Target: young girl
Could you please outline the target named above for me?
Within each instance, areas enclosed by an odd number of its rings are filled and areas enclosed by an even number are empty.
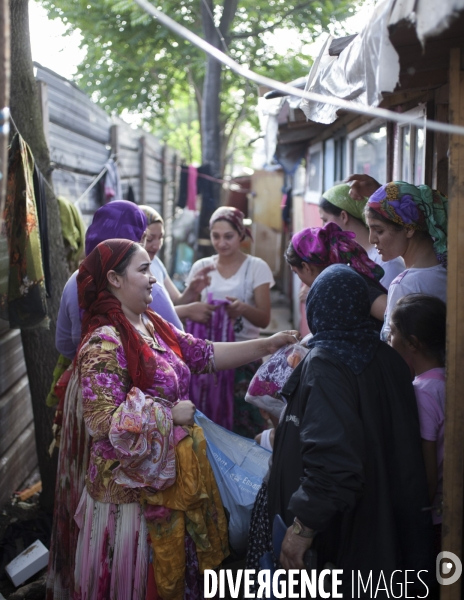
[[[417,400],[423,449],[432,508],[432,514],[438,541],[441,536],[441,517],[444,441],[445,368],[446,320],[446,304],[439,298],[422,294],[409,294],[400,299],[392,312],[390,324],[390,345],[399,352],[408,364],[415,376],[413,383]]]

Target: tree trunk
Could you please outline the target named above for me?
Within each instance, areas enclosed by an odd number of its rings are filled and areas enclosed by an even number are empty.
[[[45,401],[49,391],[53,372],[58,356],[55,346],[55,328],[62,290],[68,276],[57,201],[47,189],[48,234],[50,250],[51,296],[47,301],[50,329],[22,330],[22,339],[32,399],[38,460],[43,487],[41,495],[41,503],[44,508],[51,509],[53,505],[56,470],[56,452],[54,458],[50,458],[48,450],[52,439],[52,424],[54,411],[46,406]],[[29,33],[28,0],[10,0],[11,20],[11,67],[13,75],[11,82],[11,97],[10,102],[12,116],[22,136],[29,145],[38,167],[49,183],[51,183],[50,157],[44,134],[41,110],[33,70]]]
[[[8,0],[0,0],[0,112],[0,152],[0,227],[3,216],[5,204],[6,190],[6,175],[8,160],[7,161],[8,152],[7,148],[8,144],[8,135],[6,129],[9,122],[3,109],[9,107],[10,89],[10,20]]]
[[[222,64],[210,55],[206,55],[205,75],[203,84],[201,125],[202,133],[202,162],[211,166],[211,174],[216,177],[219,177],[221,170],[220,158],[221,154],[220,133],[220,101],[221,79]],[[203,29],[205,40],[212,45],[218,48],[220,47],[220,40],[210,13],[213,13],[213,6],[211,0],[205,0],[201,3],[202,21]]]

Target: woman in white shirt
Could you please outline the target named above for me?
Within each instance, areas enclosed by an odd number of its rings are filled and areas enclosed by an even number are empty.
[[[394,279],[389,288],[385,321],[381,336],[385,342],[390,334],[390,316],[398,300],[405,295],[416,292],[435,296],[446,302],[446,290],[447,276],[446,267],[447,235],[448,199],[426,185],[416,186],[403,182],[392,182],[380,187],[370,196],[366,209],[366,217],[370,232],[370,241],[376,248],[383,260],[388,261],[400,256],[404,259],[406,269]]]
[[[262,259],[245,254],[240,248],[241,242],[247,237],[251,237],[250,231],[243,224],[244,213],[233,207],[221,207],[214,212],[210,220],[210,233],[213,246],[216,252],[214,256],[198,260],[193,266],[187,280],[187,286],[200,273],[212,268],[209,273],[210,281],[196,299],[215,307],[215,311],[209,325],[210,329],[205,328],[203,335],[222,337],[222,341],[233,336],[237,342],[259,337],[260,329],[267,327],[270,321],[270,289],[274,284],[274,279],[270,268]],[[215,382],[215,376],[199,376],[202,381],[192,378],[191,393],[192,399],[202,411],[216,422],[242,435],[253,437],[263,429],[264,423],[257,408],[244,402],[244,397],[250,381],[259,366],[260,361],[256,361],[236,370],[228,383]],[[213,401],[219,392],[227,396],[218,411],[218,403]],[[196,327],[196,335],[200,333]]]

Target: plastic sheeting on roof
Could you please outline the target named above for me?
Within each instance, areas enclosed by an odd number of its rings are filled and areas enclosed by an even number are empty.
[[[389,27],[405,19],[409,19],[414,23],[419,41],[424,44],[425,40],[431,37],[437,36],[447,29],[453,20],[460,12],[464,10],[464,0],[397,0],[394,4],[389,23]]]
[[[400,66],[398,54],[390,41],[388,28],[404,20],[410,20],[415,26],[419,40],[423,44],[427,38],[438,35],[444,31],[464,7],[464,0],[385,0],[376,6],[372,16],[364,29],[338,57],[329,57],[330,36],[310,72],[305,90],[328,96],[333,96],[350,101],[355,105],[368,106],[378,106],[382,100],[382,92],[393,92],[399,80]],[[319,123],[330,124],[337,119],[337,108],[323,103],[316,103],[304,99],[298,104],[308,119]]]
[[[328,96],[335,96],[363,106],[378,106],[382,99],[382,91],[393,92],[399,79],[400,68],[398,55],[389,38],[388,27],[390,16],[395,0],[387,0],[376,7],[372,16],[365,28],[338,57],[331,57],[328,52],[332,37],[328,39],[310,72],[306,90]],[[336,120],[338,108],[324,103],[317,103],[302,99],[299,105],[309,120],[321,123],[330,124]]]

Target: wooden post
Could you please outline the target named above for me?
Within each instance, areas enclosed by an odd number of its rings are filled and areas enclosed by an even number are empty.
[[[139,165],[140,197],[140,204],[144,205],[147,203],[146,194],[146,182],[147,178],[146,159],[146,140],[145,135],[139,138]]]
[[[0,224],[3,218],[6,193],[6,177],[8,157],[8,149],[7,151],[9,128],[9,111],[10,87],[10,12],[8,0],[0,0]]]
[[[448,187],[449,203],[447,315],[447,392],[445,422],[444,481],[443,491],[444,495],[442,550],[454,553],[462,560],[462,550],[464,483],[464,371],[462,363],[464,352],[464,269],[462,258],[464,251],[464,169],[464,138],[453,134],[450,138],[449,159],[449,183]],[[451,49],[449,74],[450,82],[450,90],[449,117],[450,123],[464,125],[464,74],[462,70],[461,49]],[[457,582],[441,587],[441,600],[461,600],[461,577]]]
[[[118,125],[112,125],[110,129],[110,140],[111,152],[116,162],[119,157],[119,144],[118,129]]]

